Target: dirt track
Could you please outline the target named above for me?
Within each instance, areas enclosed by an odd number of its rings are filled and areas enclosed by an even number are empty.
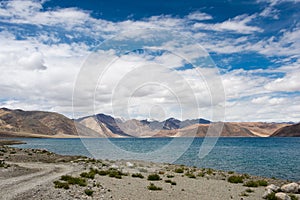
[[[8,164],[14,165],[18,165],[18,166],[23,168],[36,170],[36,172],[20,176],[3,179],[0,182],[0,195],[1,199],[10,200],[8,199],[13,199],[18,195],[25,192],[35,188],[36,186],[48,183],[61,176],[68,173],[72,172],[74,169],[73,165],[59,164],[34,163],[15,163],[9,162]]]

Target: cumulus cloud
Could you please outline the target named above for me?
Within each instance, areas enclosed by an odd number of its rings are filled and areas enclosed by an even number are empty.
[[[237,16],[232,19],[227,20],[221,23],[209,24],[199,23],[195,23],[194,26],[195,29],[202,29],[218,31],[230,31],[235,32],[241,34],[250,34],[256,32],[261,32],[264,30],[260,28],[260,27],[248,25],[256,16],[256,15],[241,15]]]
[[[0,94],[2,98],[0,105],[12,108],[35,109],[55,111],[70,115],[72,111],[72,95],[74,84],[83,70],[82,65],[91,65],[90,76],[83,77],[81,86],[76,104],[79,115],[94,114],[87,109],[87,105],[96,105],[96,112],[102,112],[119,116],[127,114],[122,111],[122,105],[128,106],[128,111],[135,117],[149,117],[149,113],[162,119],[165,117],[194,118],[195,108],[193,102],[195,98],[198,103],[197,107],[202,116],[212,120],[213,111],[210,106],[224,106],[222,92],[218,93],[220,87],[216,83],[219,78],[222,82],[226,95],[226,121],[255,121],[259,120],[272,121],[296,121],[300,116],[300,99],[297,95],[290,98],[286,93],[299,91],[299,63],[300,33],[298,24],[289,29],[282,29],[278,36],[271,36],[253,40],[257,34],[263,34],[264,28],[255,23],[256,18],[271,17],[275,19],[279,17],[279,8],[272,7],[276,1],[270,1],[272,5],[257,13],[251,14],[244,14],[219,22],[212,22],[213,16],[199,11],[193,12],[182,18],[166,15],[154,16],[140,20],[128,20],[116,22],[93,18],[88,11],[75,8],[54,8],[50,10],[43,10],[43,1],[16,0],[0,2],[0,21],[9,24],[17,29],[4,28],[0,35],[0,51],[0,63],[1,73]],[[260,74],[253,70],[237,69],[229,71],[223,70],[222,74],[208,62],[210,56],[198,43],[210,52],[225,55],[230,61],[230,53],[253,52],[268,57],[278,56],[280,67],[273,69],[261,69]],[[166,50],[156,54],[147,52],[143,54],[129,53],[125,55],[118,55],[119,42],[130,39],[134,41],[143,40],[144,49],[149,48],[153,51]],[[165,29],[169,34],[165,35],[165,42],[155,46],[155,38],[150,34],[146,34],[148,29]],[[119,38],[113,49],[104,48],[105,44],[109,44],[110,38],[116,37],[126,31],[128,36]],[[111,59],[116,59],[107,70],[105,75],[99,83],[99,73],[101,69],[101,65],[106,66]],[[283,72],[282,77],[276,78],[259,75],[267,72],[272,73]],[[193,113],[182,116],[178,109],[178,98],[184,106],[185,113]],[[143,81],[150,80],[151,74],[160,84],[152,84],[142,85]],[[90,57],[94,47],[104,41],[103,45],[99,47],[95,58]],[[112,95],[114,91],[118,94],[116,100],[117,106],[112,110]],[[201,65],[200,71],[191,67],[189,61]],[[181,35],[172,39],[169,35],[174,34],[174,29]],[[24,33],[20,40],[19,33]],[[28,31],[27,24],[32,28]],[[192,38],[193,42],[186,38]],[[223,120],[221,114],[219,119]]]

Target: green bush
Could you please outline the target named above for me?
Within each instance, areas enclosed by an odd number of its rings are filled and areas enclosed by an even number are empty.
[[[94,172],[96,171],[91,171],[89,172],[84,172],[80,174],[80,176],[85,178],[94,179],[96,173]]]
[[[113,169],[110,169],[108,175],[110,176],[108,177],[113,177],[118,179],[122,179],[122,175],[124,175],[121,171]]]
[[[150,190],[162,190],[162,188],[154,185],[155,184],[151,183],[150,184],[147,188]]]
[[[152,174],[148,175],[148,176],[147,180],[156,181],[161,180],[160,176],[157,174]]]
[[[228,174],[234,174],[234,171],[228,171]]]
[[[251,187],[258,187],[259,186],[258,182],[254,181],[249,181],[245,183],[244,186]]]
[[[245,190],[247,191],[245,192],[251,193],[255,191],[249,188]]]
[[[205,175],[205,173],[203,172],[199,172],[197,175],[197,176],[202,177],[206,176]]]
[[[177,173],[183,173],[184,171],[184,169],[182,168],[176,168],[174,171]]]
[[[166,183],[170,183],[172,185],[176,185],[176,182],[175,182],[171,180],[165,180]]]
[[[140,173],[135,173],[131,175],[133,176],[131,177],[134,177],[135,179],[135,177],[143,179],[145,177]]]
[[[186,173],[185,175],[189,178],[196,178],[196,176],[194,174],[190,173]]]
[[[167,175],[167,178],[173,178],[175,176],[173,175]]]
[[[87,186],[87,183],[85,179],[77,177],[73,177],[68,175],[65,175],[61,177],[61,180],[65,181],[69,184],[73,185],[86,186]]]
[[[213,170],[209,168],[206,173],[209,175],[212,175],[213,174]]]
[[[258,180],[257,182],[259,186],[267,186],[268,184],[269,183],[265,180]]]
[[[275,193],[273,192],[271,193],[266,196],[266,200],[277,200],[276,196],[275,198]]]
[[[86,195],[91,196],[92,196],[94,191],[90,189],[85,189],[84,191]]]
[[[242,176],[231,176],[228,178],[228,182],[233,183],[243,183],[243,181],[244,177]]]
[[[266,186],[268,185],[268,182],[264,180],[261,180],[253,181],[252,180],[247,182],[244,184],[244,186],[251,187]]]
[[[55,186],[55,188],[60,188],[69,189],[69,184],[66,182],[55,181],[53,182]]]
[[[291,200],[298,200],[298,196],[297,198],[296,196],[292,194],[288,195],[290,196]]]
[[[105,176],[109,174],[109,171],[108,171],[100,170],[102,171],[98,171],[98,174],[101,176]]]

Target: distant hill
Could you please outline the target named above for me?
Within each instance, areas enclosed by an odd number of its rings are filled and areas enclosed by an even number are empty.
[[[76,124],[76,128],[74,121],[60,114],[52,112],[34,111],[24,111],[19,109],[15,110],[11,110],[6,108],[0,108],[0,137],[64,137],[79,137],[79,133],[82,133],[81,136],[91,136],[95,137],[100,135],[98,133],[80,124]]]
[[[290,125],[289,126],[283,127],[275,131],[271,136],[272,137],[300,137],[300,123],[296,124]]]
[[[37,137],[60,138],[85,137],[110,137],[114,138],[127,137],[204,137],[206,136],[211,124],[217,124],[204,119],[189,119],[182,121],[174,118],[170,118],[163,121],[149,120],[138,120],[136,119],[124,120],[103,114],[99,114],[85,117],[75,120],[70,119],[60,114],[54,112],[34,111],[13,110],[5,108],[0,108],[0,137]],[[220,136],[225,137],[266,137],[274,133],[272,136],[299,136],[299,124],[292,125],[284,123],[247,122],[225,122]],[[212,137],[220,135],[213,133]]]

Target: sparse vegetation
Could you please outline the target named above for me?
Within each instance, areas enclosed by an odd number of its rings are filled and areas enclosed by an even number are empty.
[[[291,200],[298,200],[299,198],[292,194],[288,195],[290,196]]]
[[[167,178],[173,178],[175,176],[173,175],[167,175]]]
[[[190,173],[186,173],[185,175],[189,178],[196,178],[196,176],[194,174]]]
[[[73,185],[86,186],[87,186],[87,183],[85,179],[83,178],[78,177],[74,177],[67,175],[65,175],[61,177],[61,180],[65,181],[69,184]]]
[[[213,170],[209,168],[206,173],[209,175],[212,175],[214,171]]]
[[[150,184],[147,188],[150,190],[162,190],[162,188],[154,185],[155,184],[151,183]]]
[[[254,181],[253,180],[246,182],[244,185],[244,186],[251,187],[266,186],[268,185],[268,182],[264,180],[260,180]]]
[[[84,172],[80,174],[80,176],[85,178],[94,179],[96,174],[99,172],[96,170],[91,169],[89,172]]]
[[[175,173],[184,173],[184,169],[182,168],[177,168],[173,171],[175,171]]]
[[[132,174],[132,177],[137,178],[139,178],[143,179],[145,177],[140,173],[136,173]]]
[[[174,181],[167,179],[169,180],[165,180],[166,183],[171,183],[169,184],[174,185],[178,184]]]
[[[148,175],[148,176],[147,180],[154,181],[156,181],[161,180],[160,176],[157,174],[152,174]]]
[[[90,189],[85,189],[84,192],[86,195],[91,196],[92,196],[94,191]]]
[[[243,192],[239,195],[242,196],[246,196],[244,197],[249,196],[246,192]]]
[[[245,192],[252,193],[255,191],[249,188],[245,190],[247,191]]]
[[[275,193],[273,192],[271,193],[266,196],[266,200],[277,200],[276,196],[275,198]]]
[[[55,181],[53,182],[55,186],[55,188],[60,188],[69,189],[69,184],[67,182]]]
[[[231,176],[228,178],[228,182],[237,184],[238,183],[243,183],[243,181],[244,177],[242,176]]]
[[[206,176],[205,175],[205,173],[203,172],[199,172],[197,175],[197,176],[202,177]]]

